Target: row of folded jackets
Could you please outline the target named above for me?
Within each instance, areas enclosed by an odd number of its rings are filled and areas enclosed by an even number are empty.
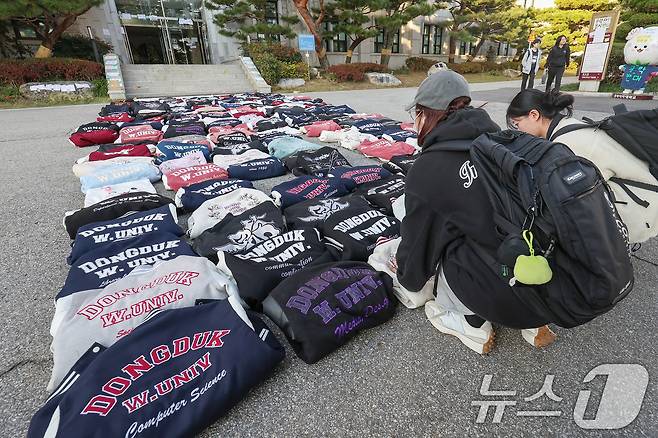
[[[385,166],[352,166],[338,150],[299,138],[312,124],[369,118],[354,117],[350,107],[327,105],[318,100],[262,94],[243,95],[142,101],[104,107],[97,123],[114,125],[115,140],[100,136],[96,129],[77,129],[97,148],[73,165],[86,198],[84,208],[66,213],[63,224],[72,241],[69,275],[57,296],[51,329],[54,366],[48,389],[53,392],[32,420],[28,436],[143,435],[189,436],[206,428],[266,377],[284,357],[284,349],[260,317],[264,314],[280,328],[298,357],[312,364],[334,351],[360,331],[381,324],[391,317],[399,300],[407,307],[418,307],[431,297],[431,291],[405,292],[389,268],[398,246],[405,175],[415,156],[391,153]],[[336,114],[333,119],[313,120],[302,126],[274,126],[286,104],[300,121],[304,114]],[[261,117],[212,135],[212,119],[253,116],[257,109]],[[274,186],[269,196],[253,187],[252,180],[282,175],[291,170],[295,178]],[[120,138],[132,126],[160,132],[162,138]],[[366,135],[351,128],[310,132],[340,142],[336,133],[348,131],[350,136]],[[267,155],[221,167],[221,159],[235,159],[254,150]],[[157,194],[152,183],[160,179],[174,197]],[[186,233],[179,224],[178,213],[190,213]],[[203,126],[206,133],[196,132],[178,126]]]

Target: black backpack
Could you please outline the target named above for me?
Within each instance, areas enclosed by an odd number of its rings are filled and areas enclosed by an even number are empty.
[[[506,239],[521,235],[524,229],[530,229],[534,235],[534,252],[547,258],[554,277],[547,283],[535,287],[542,300],[555,317],[555,323],[563,327],[572,327],[582,324],[611,309],[632,290],[634,280],[626,227],[616,211],[613,195],[599,171],[593,163],[576,155],[564,145],[515,131],[504,131],[499,133],[483,134],[475,140],[470,149],[471,159],[486,190],[494,211],[493,222],[502,246]],[[484,256],[501,274],[502,280],[508,282],[513,274],[500,261],[500,257]]]
[[[636,157],[649,164],[649,170],[658,182],[658,109],[648,110],[638,110],[629,112],[624,104],[613,107],[615,114],[599,121],[594,121],[586,117],[582,117],[585,124],[572,124],[561,128],[553,132],[549,132],[548,138],[552,140],[564,134],[583,129],[601,129],[614,140],[630,152]],[[629,187],[636,187],[646,190],[658,192],[658,185],[650,184],[623,178],[613,177],[609,180],[617,183],[629,196],[636,203],[646,208],[649,204],[637,196]]]

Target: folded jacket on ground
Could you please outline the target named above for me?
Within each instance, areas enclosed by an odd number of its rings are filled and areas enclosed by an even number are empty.
[[[188,219],[188,235],[193,239],[197,237],[204,231],[212,227],[219,222],[229,213],[236,215],[241,213],[260,204],[272,200],[266,194],[259,190],[248,188],[239,188],[228,193],[208,200],[203,203],[192,213]]]
[[[163,311],[134,329],[134,335],[124,337],[107,349],[96,343],[76,363],[41,409],[32,418],[28,432],[28,438],[52,436],[70,437],[79,436],[82,431],[110,436],[138,435],[143,438],[167,436],[185,437],[195,436],[216,421],[268,377],[284,357],[285,351],[265,324],[253,312],[248,314],[231,298],[201,305]]]
[[[271,193],[272,197],[277,205],[286,208],[296,203],[312,199],[323,199],[342,196],[351,192],[339,178],[324,178],[305,175],[279,184],[273,187]]]
[[[391,278],[393,286],[393,292],[398,299],[405,307],[413,309],[422,306],[427,302],[434,299],[433,289],[434,283],[434,277],[431,277],[423,288],[417,292],[413,292],[408,290],[402,286],[397,279],[397,263],[396,256],[401,237],[385,241],[375,247],[374,251],[368,259],[368,263],[378,271],[386,274]]]
[[[253,188],[253,184],[249,181],[232,179],[226,180],[218,180],[206,181],[181,188],[175,193],[175,203],[178,208],[181,208],[188,212],[192,212],[198,208],[204,202],[208,200],[231,192],[239,188]]]
[[[156,154],[158,161],[162,162],[173,159],[181,158],[196,151],[202,152],[207,161],[210,156],[210,151],[206,145],[193,143],[187,143],[169,140],[165,140],[158,143],[156,147]]]
[[[356,148],[365,156],[378,158],[388,162],[393,156],[413,154],[415,152],[415,148],[407,143],[399,141],[392,143],[386,139],[382,139],[371,142],[367,140],[359,144]]]
[[[106,116],[111,114],[122,113],[134,114],[133,107],[133,102],[126,102],[128,103],[115,104],[111,103],[103,106],[99,112],[99,116]]]
[[[339,142],[341,147],[352,150],[365,140],[374,141],[378,140],[374,135],[361,133],[355,129],[348,128],[340,131],[323,131],[320,135],[318,139],[324,142]]]
[[[84,207],[88,207],[104,200],[128,193],[143,192],[152,193],[156,193],[156,190],[152,183],[147,179],[140,179],[137,180],[114,184],[106,186],[90,189],[85,193]]]
[[[416,159],[419,155],[399,155],[391,158],[388,162],[383,164],[383,167],[391,172],[406,175]]]
[[[228,174],[225,169],[212,163],[206,163],[173,170],[169,173],[162,176],[163,184],[166,189],[176,191],[183,187],[202,182],[212,180],[228,179]]]
[[[387,130],[382,133],[382,138],[386,139],[392,142],[403,142],[411,138],[417,138],[417,134],[414,132],[400,128],[399,125]]]
[[[324,121],[318,121],[306,126],[301,129],[307,136],[312,137],[319,137],[322,131],[337,131],[343,129],[337,123],[332,120],[328,120]]]
[[[165,161],[159,164],[159,168],[162,174],[167,174],[172,172],[176,170],[197,165],[206,164],[207,162],[205,157],[201,151],[197,150],[186,155],[180,158]]]
[[[175,138],[175,140],[170,141],[175,141],[181,143],[192,143],[201,145],[205,145],[209,151],[212,151],[214,147],[214,143],[209,140],[207,136],[197,135],[183,135]]]
[[[101,122],[106,121],[104,122],[121,123],[130,122],[134,120],[133,116],[126,112],[116,112],[118,113],[113,113],[97,117],[96,121]]]
[[[156,233],[166,233],[181,237],[184,232],[177,222],[176,208],[172,203],[157,208],[140,212],[131,212],[119,218],[106,221],[96,222],[80,227],[76,235],[70,254],[66,260],[69,265],[74,263],[83,255],[116,241],[128,239],[142,235]]]
[[[285,228],[281,211],[270,200],[236,215],[229,213],[218,223],[193,240],[192,245],[195,252],[201,256],[217,261],[217,251],[231,253],[242,252],[248,250],[254,246],[284,232]]]
[[[89,154],[88,159],[90,161],[97,161],[106,160],[123,156],[129,156],[136,157],[134,156],[151,157],[152,153],[151,149],[145,144],[139,144],[135,145],[129,145],[117,146],[117,147],[103,152],[99,151],[95,151]]]
[[[222,251],[218,251],[218,268],[235,279],[240,296],[245,303],[253,309],[260,310],[260,304],[277,284],[294,273],[313,265],[333,261],[332,256],[320,239],[318,231],[313,229],[290,231],[276,236],[252,247],[246,251],[232,254]]]
[[[249,136],[242,132],[238,131],[227,133],[217,138],[215,142],[217,146],[222,147],[229,147],[243,144],[248,143],[251,139]]]
[[[253,123],[249,124],[251,128],[257,131],[266,131],[278,128],[286,127],[288,126],[286,122],[282,120],[277,117],[271,117],[271,118],[259,120]]]
[[[122,127],[119,133],[119,140],[124,143],[139,142],[147,140],[150,141],[159,142],[163,137],[162,131],[153,128],[149,125],[136,125],[134,126]]]
[[[316,228],[321,229],[325,221],[334,213],[347,209],[355,211],[366,211],[371,208],[367,201],[361,195],[349,195],[341,197],[324,199],[314,199],[298,203],[290,206],[284,209],[284,213],[287,229]]]
[[[94,173],[80,177],[81,191],[85,193],[90,189],[97,188],[119,183],[133,181],[141,179],[147,179],[152,182],[158,181],[161,176],[159,169],[154,164],[138,162],[136,163],[118,164],[114,164],[97,169]]]
[[[194,256],[181,256],[173,259],[157,263],[153,266],[140,266],[126,276],[103,289],[89,290],[66,296],[58,300],[50,330],[53,338],[51,346],[54,361],[53,370],[48,387],[52,388],[60,383],[66,372],[95,342],[108,347],[129,333],[148,318],[153,311],[194,306],[197,300],[212,300],[225,299],[230,295],[238,295],[234,282],[221,272],[207,259]]]
[[[163,138],[167,139],[185,135],[206,135],[206,129],[205,125],[201,122],[188,122],[190,123],[174,124],[169,124],[165,126]]]
[[[217,154],[213,155],[212,159],[213,163],[223,168],[228,169],[230,166],[243,163],[254,160],[260,160],[272,157],[268,154],[256,149],[248,148],[243,152],[238,154],[232,155]]]
[[[366,200],[389,216],[393,216],[393,204],[395,200],[404,194],[405,184],[404,176],[398,175],[393,175],[386,179],[371,182],[360,185],[355,191],[362,194]]]
[[[298,138],[289,136],[283,136],[273,139],[268,145],[268,149],[270,154],[280,159],[284,158],[296,152],[306,150],[313,150],[318,149],[323,146]]]
[[[351,261],[344,261],[312,266],[294,274],[280,283],[263,302],[264,313],[281,328],[298,357],[310,364],[317,362],[346,343],[359,332],[379,325],[390,319],[394,314],[397,303],[393,296],[391,279],[385,274],[377,272],[369,264]]]
[[[302,112],[297,114],[287,113],[282,117],[285,122],[291,127],[295,128],[310,124],[317,120],[317,116],[309,112]]]
[[[115,124],[107,122],[94,122],[81,125],[69,138],[69,142],[78,147],[85,147],[99,144],[112,143],[119,138],[119,129]]]
[[[331,171],[328,176],[331,178],[337,178],[351,191],[359,185],[369,182],[385,179],[390,177],[392,173],[380,166],[375,165],[371,166],[365,166],[343,167],[336,168]]]
[[[379,137],[386,129],[380,120],[374,119],[361,119],[354,123],[353,126],[356,129],[361,133],[374,135]]]
[[[400,224],[398,220],[377,210],[371,208],[365,211],[361,211],[345,209],[331,215],[322,226],[322,231],[326,244],[336,259],[366,261],[374,249],[378,241],[394,239],[400,236]]]
[[[129,193],[104,200],[88,207],[77,210],[66,212],[63,221],[63,225],[71,239],[75,238],[79,228],[87,224],[94,222],[106,221],[120,217],[130,212],[150,210],[174,202],[172,199],[158,194],[142,192]]]
[[[228,167],[228,173],[229,177],[234,178],[252,181],[257,180],[271,178],[283,175],[287,172],[286,168],[279,159],[272,157],[254,160],[243,163],[232,165]]]
[[[303,151],[297,152],[289,156],[285,160],[285,166],[296,176],[302,175],[325,176],[334,168],[344,166],[351,166],[348,160],[338,151],[334,148],[326,146],[313,151]]]
[[[77,163],[72,166],[72,170],[75,176],[79,178],[83,176],[91,175],[99,171],[99,169],[120,164],[132,164],[137,163],[150,164],[154,164],[154,157],[119,157],[100,161],[86,161],[79,163]]]
[[[127,275],[135,268],[142,265],[151,265],[159,261],[172,259],[180,255],[187,255],[196,256],[191,247],[177,236],[166,233],[153,233],[128,239],[115,241],[94,251],[90,251],[81,256],[71,266],[64,285],[56,297],[57,300],[68,295],[87,290],[96,289],[101,289]]]

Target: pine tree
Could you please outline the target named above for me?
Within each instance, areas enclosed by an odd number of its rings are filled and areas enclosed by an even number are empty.
[[[294,39],[295,33],[292,26],[300,21],[297,16],[280,16],[279,21],[284,24],[268,22],[268,15],[273,14],[272,3],[266,0],[206,0],[206,6],[210,9],[218,10],[214,17],[214,21],[218,26],[220,34],[238,39],[243,42],[254,39],[268,41],[278,40],[280,36]]]
[[[382,8],[375,16],[375,22],[377,27],[383,34],[383,40],[380,64],[384,66],[388,66],[395,33],[399,30],[401,26],[420,16],[432,15],[436,11],[445,7],[444,3],[421,0],[387,0],[382,3]]]
[[[364,41],[378,35],[379,31],[369,16],[383,6],[382,0],[335,0],[327,5],[327,22],[331,24],[331,28],[327,30],[323,34],[325,38],[332,38],[343,33],[349,39],[350,43],[347,49],[345,63],[351,63],[352,55],[353,51]]]
[[[0,2],[0,19],[10,19],[28,26],[32,28],[41,40],[41,44],[34,57],[50,57],[54,46],[63,33],[67,29],[76,21],[77,17],[85,13],[92,7],[101,4],[103,0],[13,0]]]
[[[658,26],[658,0],[620,0],[622,6],[621,23],[618,28],[616,35],[617,41],[624,41],[628,33],[633,29],[637,27]]]

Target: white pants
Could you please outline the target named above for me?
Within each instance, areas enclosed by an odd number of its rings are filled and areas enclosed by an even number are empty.
[[[461,302],[450,287],[445,276],[442,266],[439,269],[439,275],[436,288],[436,294],[435,301],[442,309],[464,315],[471,315],[475,314]],[[433,277],[430,281],[434,281]]]

